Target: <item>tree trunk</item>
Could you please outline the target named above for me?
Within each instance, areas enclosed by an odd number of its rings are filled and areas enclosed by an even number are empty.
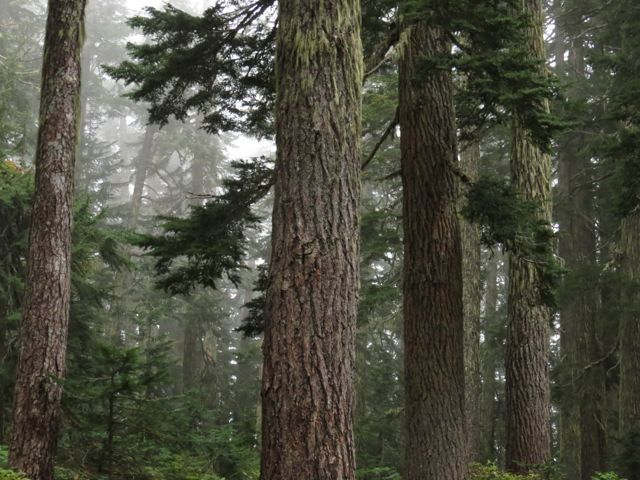
[[[584,151],[586,140],[583,134],[574,131],[568,133],[560,140],[558,150],[560,203],[557,209],[560,224],[559,251],[569,272],[565,280],[566,295],[560,311],[562,369],[560,378],[562,383],[561,412],[561,455],[567,477],[585,480],[590,480],[595,473],[604,469],[605,432],[603,428],[605,421],[602,414],[605,392],[605,373],[603,364],[592,365],[586,372],[585,367],[597,361],[603,354],[597,336],[597,320],[599,309],[599,291],[590,287],[588,281],[597,269],[593,180],[589,153]],[[566,73],[572,85],[567,92],[568,98],[576,103],[582,100],[582,93],[576,90],[585,79],[585,55],[582,36],[581,11],[575,8],[558,22],[557,30],[559,36],[566,35],[569,41]],[[564,47],[555,54],[563,62],[565,51]]]
[[[8,315],[9,309],[7,304],[0,299],[0,358],[6,366],[7,356],[7,331]],[[7,386],[4,380],[4,375],[0,375],[0,443],[4,444],[5,440],[5,411],[9,405],[9,394],[10,390],[8,384]]]
[[[620,406],[619,417],[620,423],[621,457],[623,461],[623,474],[627,480],[640,480],[640,324],[640,241],[640,212],[636,211],[622,220],[620,245],[623,258],[623,271],[625,280],[623,304],[623,314],[620,326]]]
[[[183,336],[183,391],[187,391],[197,387],[202,374],[203,364],[202,338],[204,333],[197,309],[192,308],[191,303],[187,307],[187,317],[185,321]],[[202,159],[197,158],[193,158],[190,168],[191,182],[190,188],[192,194],[196,195],[203,194],[204,186],[204,167],[202,163]],[[202,203],[198,196],[190,201],[190,204],[195,206]]]
[[[559,424],[560,432],[560,459],[564,474],[569,478],[577,480],[581,478],[580,433],[580,409],[577,390],[578,360],[577,343],[578,313],[574,310],[581,304],[579,300],[560,305],[560,352],[561,360],[559,366],[560,371],[559,380],[561,386],[559,390],[560,416]],[[558,174],[560,198],[556,206],[558,219],[560,224],[559,245],[559,254],[569,267],[572,244],[575,236],[571,234],[571,219],[577,212],[573,210],[573,203],[571,197],[571,178],[572,172],[571,163],[576,152],[568,151],[574,144],[571,138],[566,137],[559,142],[558,155]],[[555,57],[556,71],[558,75],[571,74],[571,68],[567,68],[565,54],[567,50],[565,17],[561,0],[555,0],[554,5],[555,32]]]
[[[526,472],[529,466],[544,464],[551,459],[549,352],[550,330],[550,312],[541,295],[542,279],[534,264],[512,254],[509,265],[508,314],[508,334],[506,360],[506,467],[513,472]],[[539,220],[551,224],[551,198],[550,193],[551,161],[549,156],[541,151],[532,141],[519,115],[514,114],[511,169],[513,185],[521,198],[537,203],[540,207]],[[530,25],[527,29],[527,47],[531,57],[544,63],[543,14],[541,0],[522,0],[523,12],[530,16]]]
[[[362,68],[359,1],[355,0],[281,0],[279,4],[277,47],[276,163],[270,279],[265,308],[266,326],[264,342],[262,454],[261,480],[339,480],[355,478],[353,426],[355,339],[359,276],[360,131]]]
[[[499,420],[497,398],[499,386],[496,376],[502,362],[502,344],[498,334],[501,329],[498,324],[503,320],[498,313],[498,264],[502,256],[497,252],[492,252],[487,260],[484,319],[483,325],[484,337],[481,352],[481,366],[482,380],[480,396],[480,446],[477,457],[477,461],[482,463],[491,462],[498,462],[498,456],[496,447],[497,437],[497,424]]]
[[[480,426],[481,422],[481,404],[479,400],[481,393],[481,364],[480,360],[481,302],[482,297],[480,233],[478,226],[462,220],[461,227],[463,270],[463,296],[464,332],[465,395],[467,424],[469,443],[469,461],[478,461],[484,440],[481,436]],[[480,157],[480,147],[478,143],[474,143],[461,153],[461,167],[464,173],[472,180],[477,180]]]
[[[150,125],[146,126],[142,147],[136,159],[136,166],[134,182],[134,190],[131,199],[131,206],[130,215],[127,224],[127,229],[134,229],[138,224],[144,188],[150,167],[153,161],[153,142],[157,127]]]
[[[462,256],[459,224],[456,210],[457,180],[454,170],[457,160],[456,136],[452,78],[449,72],[433,72],[424,78],[418,78],[423,57],[450,52],[450,45],[444,32],[436,28],[420,24],[412,27],[406,32],[409,36],[400,63],[400,111],[404,238],[404,330],[405,352],[406,416],[408,424],[407,465],[407,480],[437,479],[460,480],[465,478],[467,460],[464,387],[462,279]]]
[[[146,126],[143,143],[134,161],[135,170],[134,181],[134,189],[130,199],[129,215],[126,219],[126,228],[130,230],[136,230],[139,222],[143,193],[149,170],[153,160],[153,140],[158,127],[151,125]],[[111,308],[111,320],[106,326],[108,336],[114,345],[124,346],[128,338],[129,309],[127,293],[135,281],[135,272],[130,270],[124,270],[118,273],[119,281],[114,301]],[[128,248],[130,256],[133,249]]]
[[[581,479],[581,466],[580,445],[581,441],[580,420],[580,409],[578,389],[578,377],[580,368],[578,362],[577,340],[580,318],[580,309],[583,299],[577,294],[574,299],[573,292],[569,294],[571,300],[562,305],[560,313],[560,350],[561,358],[559,379],[561,385],[560,396],[560,456],[565,475],[569,478],[576,479]],[[560,223],[559,248],[560,257],[564,259],[567,268],[575,267],[575,262],[572,262],[571,250],[574,248],[570,222],[572,216],[578,213],[573,211],[561,211],[566,207],[560,206],[558,215]],[[561,203],[570,201],[570,189],[569,178],[571,169],[569,163],[572,158],[567,158],[566,151],[560,147],[559,152],[559,187],[562,193]],[[566,141],[559,144],[566,148]]]
[[[190,317],[185,320],[185,325],[183,335],[183,391],[186,392],[197,387],[201,376],[202,368],[202,336],[201,325],[197,318],[193,317],[194,313],[192,311]]]
[[[80,56],[85,4],[84,0],[50,0],[45,40],[36,167],[36,186],[27,259],[26,293],[22,308],[21,347],[14,397],[13,423],[9,453],[9,464],[35,480],[48,480],[53,478],[53,461],[62,388],[60,381],[64,376],[69,313],[71,278],[71,234],[73,211],[74,165],[77,139],[80,84]]]

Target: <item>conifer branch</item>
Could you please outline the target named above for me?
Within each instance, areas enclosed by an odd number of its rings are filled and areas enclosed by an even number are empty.
[[[361,167],[362,171],[366,168],[373,159],[382,145],[386,140],[390,134],[394,131],[397,126],[399,122],[399,108],[396,108],[395,116],[394,117],[383,134],[380,138],[367,158],[363,163]]]

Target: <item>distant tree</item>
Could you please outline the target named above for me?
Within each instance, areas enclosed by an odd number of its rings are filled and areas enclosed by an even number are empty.
[[[62,390],[60,380],[64,377],[71,285],[71,234],[73,210],[74,166],[77,138],[80,89],[80,56],[85,5],[84,0],[51,0],[49,4],[43,63],[39,129],[36,159],[36,184],[27,258],[26,293],[22,308],[21,351],[17,369],[12,430],[9,455],[9,464],[37,480],[49,480],[53,478],[53,459],[55,452],[59,412]]]
[[[623,284],[620,299],[622,304],[619,335],[620,347],[619,420],[618,435],[619,443],[618,464],[621,475],[630,480],[640,480],[640,288],[640,77],[640,10],[636,2],[624,0],[605,12],[607,28],[603,37],[609,54],[603,62],[612,78],[608,94],[611,109],[607,113],[608,119],[616,122],[616,129],[610,137],[605,155],[613,160],[615,204],[617,216],[620,220],[620,230],[618,246]]]
[[[41,47],[40,43],[43,32],[43,6],[38,2],[4,2],[0,8],[0,28],[3,33],[0,39],[0,50],[2,57],[0,64],[0,160],[8,158],[27,164],[31,163],[36,140],[37,103],[40,72],[38,63]]]
[[[560,456],[566,477],[590,480],[595,473],[606,469],[606,407],[604,403],[606,388],[606,367],[601,360],[608,349],[600,331],[602,314],[598,259],[599,237],[595,193],[597,168],[593,163],[594,150],[589,147],[589,137],[585,133],[594,131],[593,118],[597,116],[598,102],[584,102],[595,90],[599,82],[593,81],[594,86],[588,86],[590,49],[599,49],[598,43],[583,33],[596,21],[588,17],[588,12],[594,7],[587,2],[565,2],[555,1],[554,8],[555,35],[552,51],[557,75],[568,82],[564,101],[556,104],[557,109],[578,124],[558,138],[557,152],[558,170],[558,188],[554,203],[554,211],[559,224],[558,251],[567,271],[559,296],[560,318],[560,361],[554,373],[559,382],[560,424]]]
[[[10,345],[17,329],[17,314],[23,294],[24,284],[24,253],[26,245],[30,211],[33,191],[33,177],[32,173],[17,166],[11,161],[0,161],[0,223],[4,226],[0,232],[0,356],[4,359],[0,372],[0,437],[4,442],[11,398],[12,388],[15,378],[15,356]]]

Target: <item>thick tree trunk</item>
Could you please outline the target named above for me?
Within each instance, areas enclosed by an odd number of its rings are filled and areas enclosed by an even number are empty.
[[[465,478],[467,460],[464,387],[462,279],[462,256],[459,223],[456,210],[457,194],[457,178],[453,170],[457,162],[457,152],[452,78],[449,72],[433,72],[423,78],[419,78],[420,64],[426,56],[449,53],[450,45],[444,32],[434,27],[415,25],[407,32],[409,36],[400,64],[400,111],[404,238],[404,316],[406,415],[408,424],[407,465],[407,480],[441,479],[460,480]]]
[[[640,212],[637,210],[622,221],[620,247],[623,257],[623,271],[626,284],[624,288],[623,306],[624,310],[620,326],[620,409],[619,414],[620,426],[621,454],[624,479],[630,480],[640,480],[640,335]]]
[[[53,461],[62,388],[60,380],[64,377],[71,283],[71,232],[73,212],[74,165],[77,139],[80,84],[80,57],[85,0],[50,0],[45,40],[38,140],[36,159],[36,186],[27,259],[26,293],[22,308],[21,351],[17,369],[12,430],[9,454],[9,464],[37,480],[53,479]]]
[[[270,278],[265,307],[266,325],[264,342],[262,454],[262,480],[339,480],[355,478],[353,426],[355,339],[359,275],[360,126],[362,68],[359,1],[355,0],[281,0],[279,4],[277,47],[277,99],[276,116],[277,150]]]
[[[480,360],[481,302],[482,298],[480,234],[479,227],[462,220],[461,225],[462,251],[463,255],[463,296],[464,332],[465,395],[467,424],[469,443],[469,457],[471,461],[480,460],[480,453],[484,440],[481,436],[481,404],[479,400],[481,393],[481,364]],[[461,167],[464,173],[472,180],[477,179],[480,157],[480,147],[478,143],[473,143],[461,153]]]
[[[515,472],[527,471],[529,466],[544,464],[551,459],[549,352],[550,330],[550,312],[541,295],[542,279],[534,264],[522,258],[512,255],[509,264],[508,313],[508,332],[506,360],[506,465],[509,470]],[[550,192],[551,162],[549,155],[542,152],[531,140],[517,113],[514,117],[511,168],[513,185],[521,198],[537,203],[540,207],[539,218],[546,223],[551,223],[551,196]],[[541,0],[523,0],[522,9],[532,20],[527,32],[527,47],[532,58],[544,62],[543,16]]]

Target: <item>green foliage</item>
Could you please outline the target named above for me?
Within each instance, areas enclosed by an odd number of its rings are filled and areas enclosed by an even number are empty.
[[[4,446],[0,445],[0,480],[28,480],[23,475],[8,468],[8,449]]]
[[[26,480],[27,477],[26,477],[19,473],[12,470],[4,469],[5,468],[0,468],[0,480]]]
[[[542,480],[537,474],[532,474],[524,476],[512,474],[501,470],[495,465],[490,464],[484,465],[475,464],[471,466],[471,480]]]
[[[557,472],[557,468],[553,466],[541,468],[537,472],[533,472],[526,475],[517,475],[500,470],[496,465],[492,464],[480,465],[482,464],[472,464],[470,468],[470,480],[560,480],[564,478]],[[625,480],[613,472],[605,472],[599,473],[592,477],[592,480]]]
[[[10,158],[28,160],[35,146],[36,129],[40,81],[39,76],[41,40],[40,33],[44,25],[41,6],[33,3],[5,1],[0,16],[0,161]]]
[[[98,342],[93,347],[91,356],[80,370],[73,371],[65,384],[65,394],[64,409],[67,419],[74,425],[74,429],[66,431],[62,438],[61,448],[64,452],[63,460],[78,459],[70,463],[77,465],[85,464],[100,473],[111,473],[116,469],[134,469],[132,462],[134,449],[140,446],[137,428],[143,422],[148,421],[150,412],[159,413],[159,404],[156,393],[166,381],[167,343],[152,344],[149,348],[121,348]],[[158,434],[156,422],[147,425],[148,435]]]
[[[26,249],[27,233],[33,188],[33,177],[31,173],[9,161],[0,161],[0,223],[1,227],[0,232],[0,308],[4,307],[5,312],[13,310],[17,307],[22,294],[24,273],[24,253]]]
[[[104,226],[107,212],[103,211],[96,213],[89,197],[82,199],[76,199],[74,207],[74,225],[73,236],[72,269],[77,277],[86,277],[100,265],[98,261],[114,270],[120,270],[131,266],[129,259],[123,253],[121,246],[128,238],[126,232],[108,228]]]
[[[0,161],[0,330],[5,340],[14,341],[17,333],[20,318],[19,309],[24,289],[25,265],[25,255],[33,186],[33,174],[9,161]],[[9,346],[2,345],[3,356],[0,365],[0,395],[8,399],[15,379],[16,349]],[[8,418],[9,411],[0,412],[4,418]],[[8,402],[3,402],[3,408],[9,407]]]
[[[224,181],[225,193],[210,200],[203,206],[193,207],[188,218],[162,217],[164,233],[160,236],[144,235],[136,243],[140,246],[149,250],[149,254],[156,259],[155,268],[160,277],[156,284],[172,294],[187,294],[199,286],[214,288],[224,274],[236,285],[240,280],[239,271],[245,267],[243,263],[246,245],[245,231],[250,228],[256,228],[259,219],[252,211],[252,205],[267,194],[271,187],[272,175],[272,167],[267,159],[263,158],[248,162],[234,162],[237,175]]]
[[[544,302],[550,306],[555,306],[555,295],[564,271],[556,257],[553,246],[554,233],[551,227],[539,214],[541,206],[533,202],[521,199],[512,186],[501,178],[493,176],[482,176],[478,181],[471,184],[467,193],[467,203],[463,209],[463,214],[469,221],[480,225],[482,242],[491,249],[501,243],[505,250],[534,265],[541,277],[541,290],[539,294]]]
[[[607,163],[609,171],[613,170],[614,174],[610,181],[612,191],[615,197],[615,212],[620,218],[628,215],[640,208],[640,21],[640,8],[636,1],[620,1],[605,11],[605,20],[607,27],[603,29],[598,39],[605,47],[594,59],[596,66],[606,71],[610,80],[607,93],[608,104],[603,120],[616,123],[617,128],[605,135],[598,138],[600,144],[597,149],[601,155],[613,163]]]
[[[481,464],[474,464],[470,466],[471,476],[470,480],[561,480],[564,478],[558,473],[556,465],[545,466],[533,469],[532,472],[525,475],[518,475],[507,472],[501,470],[493,464],[479,465]]]
[[[363,275],[367,281],[363,282],[359,307],[360,324],[376,315],[388,315],[395,305],[399,304],[399,261],[394,269],[393,261],[402,250],[401,231],[399,231],[400,217],[399,213],[393,210],[383,209],[371,209],[363,214],[361,224],[362,250],[361,259]]]
[[[269,284],[268,269],[268,265],[262,265],[258,267],[258,277],[254,285],[253,291],[260,294],[243,306],[248,309],[248,314],[243,320],[241,326],[237,328],[237,332],[242,332],[245,337],[256,337],[260,335],[264,332],[264,319],[265,295]]]
[[[151,122],[165,124],[172,115],[183,121],[192,110],[203,114],[205,127],[211,132],[241,130],[263,134],[271,132],[271,116],[274,86],[273,60],[275,31],[271,19],[275,13],[274,0],[256,0],[227,2],[219,1],[205,11],[202,17],[193,16],[169,4],[162,9],[148,8],[146,17],[138,16],[128,21],[131,27],[141,29],[150,41],[144,44],[129,44],[127,48],[132,61],[126,61],[117,66],[111,66],[104,68],[112,77],[137,86],[128,96],[135,101],[144,101],[152,103],[149,110]]]
[[[425,22],[450,33],[450,38],[456,47],[452,54],[426,59],[420,73],[420,78],[435,70],[455,70],[463,80],[457,94],[456,107],[459,125],[466,139],[473,138],[479,131],[498,123],[509,123],[514,114],[518,116],[536,144],[546,151],[550,151],[552,138],[556,132],[566,127],[567,123],[548,113],[545,103],[558,95],[557,83],[547,72],[543,59],[533,58],[525,34],[532,26],[532,19],[518,13],[522,5],[516,0],[492,0],[480,2],[473,0],[410,0],[405,3],[404,14],[408,22]]]
[[[608,472],[604,473],[597,473],[594,477],[593,475],[592,480],[624,480],[624,479],[613,472]]]
[[[254,480],[258,478],[259,459],[254,432],[239,431],[237,426],[225,421],[224,412],[212,410],[206,406],[203,398],[196,391],[183,396],[172,394],[170,374],[170,343],[160,339],[146,341],[147,345],[136,347],[114,346],[100,341],[93,345],[91,353],[83,364],[78,364],[66,382],[63,409],[67,426],[61,435],[58,461],[81,476],[91,478],[137,478],[147,480]]]

